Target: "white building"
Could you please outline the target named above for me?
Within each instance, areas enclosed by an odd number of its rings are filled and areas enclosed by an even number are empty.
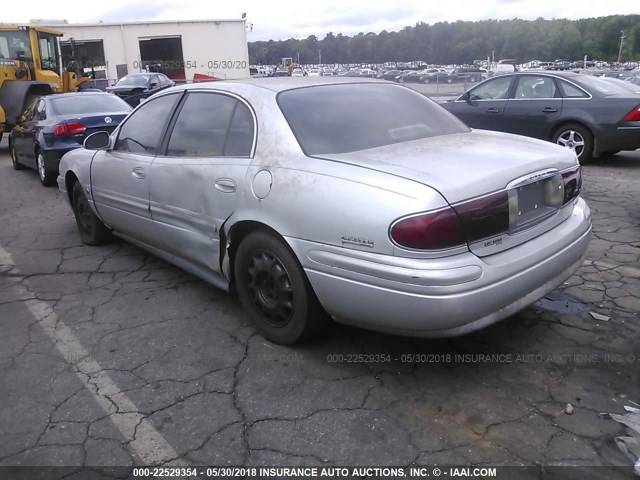
[[[36,21],[38,24],[64,31],[61,43],[64,64],[71,60],[71,39],[73,39],[75,57],[88,72],[93,68],[96,78],[107,78],[111,83],[129,73],[151,70],[161,71],[175,80],[191,81],[196,73],[226,79],[249,78],[249,63],[245,19],[233,20],[154,21],[119,23],[73,24],[51,21]]]

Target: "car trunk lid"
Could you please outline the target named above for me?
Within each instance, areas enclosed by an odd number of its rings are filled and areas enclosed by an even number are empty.
[[[342,162],[389,173],[423,183],[440,192],[459,213],[470,199],[478,199],[495,192],[507,192],[513,217],[508,231],[503,234],[470,242],[469,248],[480,256],[493,254],[521,243],[532,237],[547,231],[562,220],[556,213],[562,205],[546,208],[544,199],[546,183],[554,179],[556,189],[560,181],[557,172],[577,165],[575,154],[568,149],[563,149],[554,144],[530,138],[480,130],[472,132],[434,137],[350,153],[321,155],[324,159]],[[526,235],[515,235],[528,231]]]
[[[83,143],[85,138],[90,135],[99,131],[106,131],[108,134],[112,133],[122,120],[127,116],[128,112],[114,113],[104,112],[106,113],[92,113],[86,116],[70,115],[61,116],[62,122],[59,123],[76,124],[84,125],[86,129],[83,133],[74,135],[73,136],[76,141],[81,144]]]

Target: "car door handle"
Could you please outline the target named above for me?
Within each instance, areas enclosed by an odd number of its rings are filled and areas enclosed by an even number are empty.
[[[144,179],[145,177],[145,172],[143,168],[141,167],[135,167],[132,171],[132,175],[137,178],[140,179]]]
[[[485,111],[488,113],[500,113],[500,109],[491,107],[493,108],[489,108]]]
[[[223,178],[215,180],[214,187],[218,190],[224,193],[231,193],[235,192],[236,188],[236,183],[230,179]]]
[[[554,113],[558,111],[558,109],[550,107],[545,107],[542,111],[542,112],[547,113]]]

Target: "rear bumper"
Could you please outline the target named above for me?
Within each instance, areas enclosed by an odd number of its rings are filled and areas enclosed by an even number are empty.
[[[575,204],[571,216],[555,228],[526,243],[500,253],[481,259],[469,252],[440,259],[407,259],[367,253],[292,239],[287,239],[299,258],[322,305],[337,321],[383,332],[413,336],[438,337],[462,335],[485,327],[511,315],[531,304],[559,285],[579,268],[588,245],[591,231],[590,210],[581,198]]]
[[[629,122],[620,126],[612,125],[602,126],[601,130],[598,136],[597,143],[597,148],[599,152],[623,150],[635,150],[640,148],[640,122]]]
[[[59,164],[61,159],[63,155],[76,148],[79,146],[72,148],[57,149],[49,150],[43,150],[43,155],[45,160],[45,164],[48,171],[55,172],[59,172]]]

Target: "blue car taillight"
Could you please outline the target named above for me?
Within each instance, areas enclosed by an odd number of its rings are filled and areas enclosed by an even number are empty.
[[[82,134],[86,131],[86,126],[80,123],[75,122],[73,123],[62,122],[54,126],[54,135],[57,137]]]

